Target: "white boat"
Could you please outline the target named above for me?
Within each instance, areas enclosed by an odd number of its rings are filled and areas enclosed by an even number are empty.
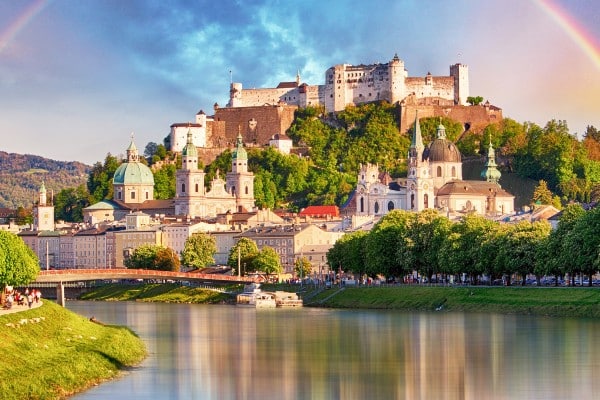
[[[283,291],[276,291],[275,294],[276,307],[303,307],[303,300],[299,298],[297,294]]]
[[[274,293],[268,292],[263,292],[260,288],[259,284],[246,285],[244,292],[237,295],[237,300],[236,304],[240,306],[248,306],[258,308],[274,308],[277,306]]]

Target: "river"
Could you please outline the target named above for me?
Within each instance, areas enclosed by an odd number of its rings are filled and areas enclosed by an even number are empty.
[[[102,384],[72,398],[77,399],[250,399],[428,399],[558,399],[592,400],[600,395],[600,321],[595,320],[484,314],[444,313],[410,313],[394,311],[338,310],[312,308],[260,310],[224,305],[165,304],[161,303],[68,301],[67,307],[74,312],[111,324],[127,325],[147,343],[150,355],[141,365],[129,371],[120,379]]]

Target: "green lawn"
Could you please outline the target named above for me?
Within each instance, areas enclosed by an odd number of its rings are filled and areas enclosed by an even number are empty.
[[[48,300],[44,300],[44,304],[38,308],[0,316],[0,328],[2,335],[0,347],[0,399],[61,399],[85,389],[100,382],[117,376],[122,368],[138,364],[146,357],[145,344],[129,328],[95,323]]]

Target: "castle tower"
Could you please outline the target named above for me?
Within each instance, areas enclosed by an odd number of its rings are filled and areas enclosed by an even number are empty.
[[[246,210],[248,211],[254,209],[255,205],[254,198],[254,174],[248,171],[248,155],[244,148],[241,134],[238,133],[236,149],[233,151],[231,172],[227,173],[226,178],[226,185],[227,191],[235,197],[236,201],[236,207],[238,212]]]
[[[241,107],[243,106],[242,101],[242,84],[240,83],[233,83],[233,81],[230,85],[230,99],[228,105],[227,103],[227,107]]]
[[[415,125],[408,156],[408,166],[409,170],[407,179],[406,204],[409,211],[419,211],[432,207],[434,199],[433,182],[429,169],[429,162],[424,159],[423,155],[425,148],[423,144],[417,110],[415,117]]]
[[[54,207],[51,203],[47,201],[47,194],[45,185],[43,181],[38,193],[38,200],[37,204],[33,207],[33,230],[40,231],[54,231]]]
[[[182,168],[176,172],[176,187],[175,210],[175,215],[186,215],[191,217],[204,216],[203,201],[205,194],[204,180],[205,174],[203,171],[198,169],[198,154],[196,146],[194,145],[191,131],[189,131],[186,145],[182,150]]]
[[[483,171],[481,173],[482,178],[489,182],[498,183],[501,176],[501,172],[497,169],[497,165],[495,161],[495,153],[490,139],[487,158],[484,167]]]
[[[454,79],[454,100],[455,104],[460,105],[467,105],[467,98],[470,96],[469,91],[469,87],[468,66],[463,64],[458,63],[450,66],[450,74]]]
[[[396,53],[392,60],[388,64],[388,70],[390,86],[390,103],[393,104],[397,102],[402,101],[407,95],[406,91],[405,78],[405,66],[403,61],[399,59],[398,55]]]

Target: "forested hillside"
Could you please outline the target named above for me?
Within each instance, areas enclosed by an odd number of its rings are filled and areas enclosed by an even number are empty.
[[[56,194],[65,188],[76,187],[86,183],[91,167],[79,162],[63,162],[32,155],[24,155],[0,151],[0,207],[15,209],[19,207],[30,208],[37,198],[40,185],[44,182],[49,196],[52,192]]]

